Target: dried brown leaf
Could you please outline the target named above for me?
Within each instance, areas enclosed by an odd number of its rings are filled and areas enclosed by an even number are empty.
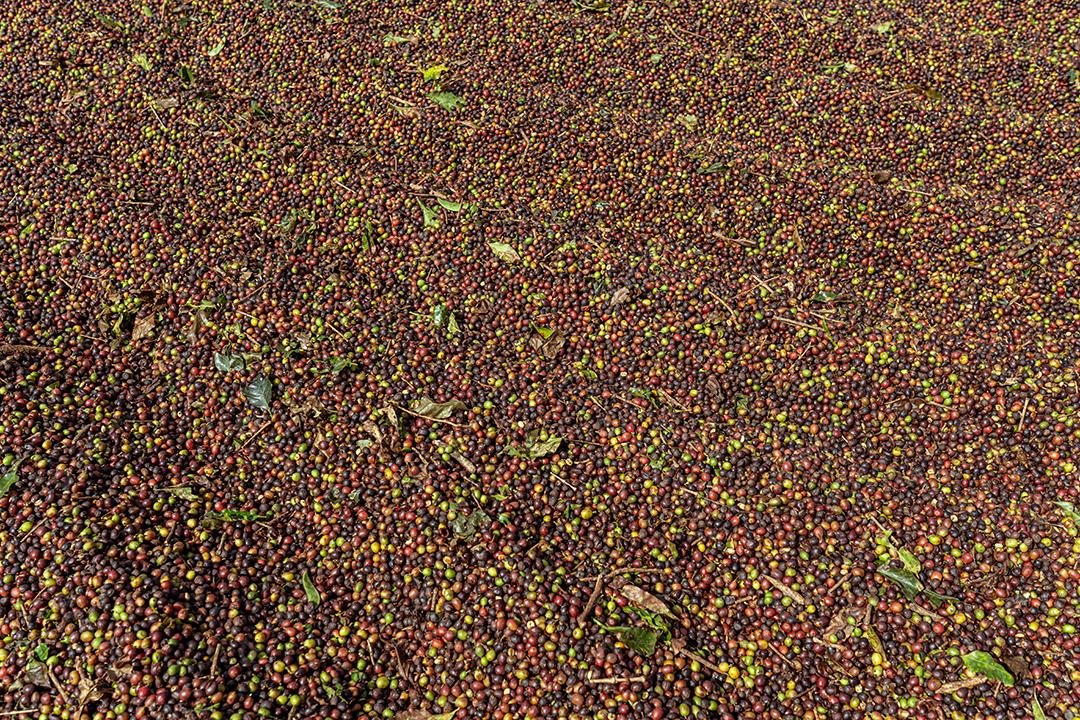
[[[566,338],[560,331],[554,330],[545,338],[539,335],[533,335],[529,341],[529,346],[540,354],[549,359],[554,358],[566,343]]]
[[[455,452],[450,455],[454,459],[470,474],[475,474],[477,470],[476,466],[459,452]]]
[[[978,677],[968,678],[955,681],[943,684],[939,687],[936,693],[940,695],[950,695],[958,690],[977,686],[987,682],[987,678],[978,675]]]
[[[610,303],[614,308],[630,299],[630,290],[625,287],[621,287],[613,293],[610,302]]]
[[[1016,655],[1010,655],[1002,657],[1002,662],[1017,679],[1022,679],[1027,676],[1030,669],[1030,662],[1022,656]]]
[[[448,418],[456,411],[463,411],[468,408],[464,403],[456,399],[443,403],[435,402],[426,396],[421,399],[414,402],[410,410],[415,414],[422,417],[434,420],[444,420]]]
[[[458,709],[446,713],[434,714],[421,709],[409,710],[395,715],[393,720],[452,720]]]
[[[361,425],[362,429],[373,437],[376,443],[381,443],[383,436],[381,431],[376,423],[370,420],[367,420]]]
[[[152,332],[156,322],[156,313],[154,309],[150,308],[139,313],[134,322],[132,333],[132,340],[137,341],[148,335]]]
[[[625,582],[621,582],[616,585],[618,592],[636,606],[654,613],[674,617],[669,608],[666,604],[654,595],[635,585]]]

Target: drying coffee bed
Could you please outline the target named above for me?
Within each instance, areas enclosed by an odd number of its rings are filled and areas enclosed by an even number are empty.
[[[1069,3],[961,1],[477,0],[285,0],[0,3],[0,715],[95,720],[695,718],[805,720],[1068,720],[1080,716],[1078,448],[1080,444],[1080,25]]]

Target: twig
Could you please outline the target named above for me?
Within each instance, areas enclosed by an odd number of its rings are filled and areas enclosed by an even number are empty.
[[[842,586],[842,582],[850,572],[850,568],[843,568],[842,571],[837,578],[835,583],[825,594],[826,597],[836,590]]]
[[[402,411],[412,416],[439,423],[446,424],[456,427],[467,427],[467,425],[457,423],[448,420],[431,417],[414,412],[402,406],[398,405],[397,408]]]
[[[343,339],[346,339],[346,336],[340,331],[330,322],[325,322],[326,326],[332,331],[336,334]]]
[[[681,654],[699,663],[703,666],[723,676],[727,675],[721,668],[702,656],[692,651],[686,649],[686,640],[683,638],[674,638],[671,643],[672,650],[678,654]]]
[[[589,616],[598,599],[602,586],[605,575],[596,575],[594,587],[585,607],[578,619],[577,623],[578,627],[583,627],[586,623]]]
[[[68,705],[71,704],[67,695],[51,667],[46,667],[47,674],[53,686],[59,694],[64,705]]]
[[[917,194],[929,197],[933,197],[932,193],[929,193],[900,186],[899,189],[903,191],[908,193]]]
[[[1025,402],[1022,411],[1017,430],[1017,433],[1022,433],[1027,411],[1030,402],[1030,398],[1025,398]]]
[[[793,669],[800,669],[794,662],[790,660],[786,657],[771,643],[767,643],[767,647],[784,663]]]
[[[807,324],[779,315],[774,315],[773,319],[786,324],[803,328],[816,330],[819,331],[823,329],[819,326],[815,326]]]
[[[19,716],[37,713],[39,712],[39,710],[33,709],[27,709],[23,710],[16,710],[0,712],[0,717],[10,717]]]
[[[217,677],[217,667],[221,645],[220,641],[215,645],[215,649],[213,654],[209,677],[213,679]]]
[[[913,610],[931,619],[944,623],[946,618],[923,607],[913,602],[908,601]]]
[[[21,344],[10,344],[2,343],[0,346],[0,355],[15,355],[48,352],[50,348],[46,346]]]
[[[262,426],[246,439],[238,449],[238,451],[243,450],[246,446],[263,432],[273,421],[272,419],[267,421]]]
[[[157,121],[161,127],[163,131],[168,132],[167,128],[163,122],[161,118],[151,102],[148,106]]]
[[[778,590],[784,595],[796,602],[803,605],[808,605],[809,603],[806,598],[781,581],[770,575],[762,575],[768,581]]]
[[[625,568],[610,571],[601,575],[601,578],[608,578],[625,574],[640,574],[661,573],[665,570],[661,568]],[[582,580],[588,581],[598,579],[595,577],[586,577]]]
[[[721,303],[727,310],[731,316],[733,320],[737,317],[735,313],[727,302],[720,296],[715,293],[706,287],[705,292]]]
[[[676,30],[681,33],[697,38],[706,42],[711,42],[708,38],[696,33],[666,22],[664,24],[671,32],[677,36]]]
[[[335,178],[332,182],[336,184],[347,191],[352,193],[355,195],[360,195],[360,193],[353,189],[336,179]]]
[[[738,245],[751,248],[756,247],[756,244],[751,241],[739,238],[729,237],[718,233],[718,237],[722,240],[732,242]]]
[[[586,678],[585,682],[592,684],[620,684],[632,682],[645,682],[645,676],[634,676],[630,677],[618,677],[596,678]]]

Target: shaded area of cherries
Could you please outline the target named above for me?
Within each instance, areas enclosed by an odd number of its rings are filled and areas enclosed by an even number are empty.
[[[419,709],[462,717],[999,718],[1028,716],[1035,694],[1050,718],[1077,714],[1078,527],[1053,502],[1077,502],[1078,401],[1078,50],[1069,12],[1032,3],[922,2],[905,11],[864,3],[613,3],[606,13],[566,4],[269,2],[111,8],[78,3],[36,14],[12,5],[0,11],[7,99],[0,107],[0,343],[0,455],[17,479],[0,502],[0,707],[60,717],[388,717]],[[610,586],[587,608],[596,574],[618,570],[671,607],[670,633],[724,672],[661,645],[643,658],[599,628],[644,622]],[[956,599],[936,609],[876,574],[890,543],[915,554],[924,586]],[[961,654],[991,651],[1015,673],[1016,685],[937,690],[965,676]],[[423,395],[468,406],[439,424],[403,412]],[[272,412],[252,408],[242,389],[259,376],[273,379]],[[564,442],[546,457],[519,456],[541,429]],[[828,638],[835,619],[853,618],[863,636]],[[437,89],[460,96],[462,109],[447,112],[427,97]],[[244,358],[238,372],[215,369],[215,352]],[[437,306],[455,314],[458,333],[432,321]],[[562,341],[549,353],[529,341],[551,331]],[[418,199],[439,211],[438,227],[426,227]],[[514,247],[517,263],[495,256],[491,241]],[[765,576],[780,580],[810,604],[786,598]],[[442,64],[444,77],[425,83],[421,70]],[[475,207],[439,210],[438,198]]]

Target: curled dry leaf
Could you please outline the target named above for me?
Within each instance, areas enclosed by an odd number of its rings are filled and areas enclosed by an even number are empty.
[[[468,473],[473,474],[477,472],[476,466],[463,455],[458,452],[452,452],[451,457],[459,463]]]
[[[434,714],[421,709],[409,710],[395,715],[393,720],[451,720],[457,714],[457,709],[446,713]]]
[[[936,693],[940,695],[949,695],[961,689],[975,687],[986,682],[986,678],[982,677],[974,677],[959,680],[943,684],[939,687]]]
[[[135,319],[132,332],[132,340],[137,341],[151,333],[156,323],[156,313],[151,307],[140,312]]]
[[[566,340],[564,335],[559,330],[554,330],[549,333],[546,338],[539,335],[532,336],[529,341],[529,346],[540,354],[549,359],[554,358],[559,352],[565,344]]]
[[[1012,675],[1020,679],[1026,678],[1030,670],[1030,662],[1024,657],[1017,655],[1009,655],[1002,658],[1002,662]]]
[[[383,437],[382,433],[377,424],[371,420],[366,420],[361,426],[364,431],[371,435],[376,443],[381,443]]]
[[[613,293],[610,302],[614,308],[630,299],[630,290],[625,287],[621,287]]]

